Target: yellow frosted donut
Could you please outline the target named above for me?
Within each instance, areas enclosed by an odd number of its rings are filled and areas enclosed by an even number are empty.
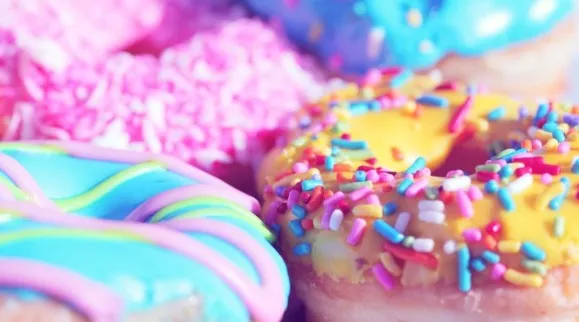
[[[301,128],[291,135],[286,146],[270,153],[261,167],[259,177],[265,203],[263,218],[269,225],[279,228],[282,252],[287,259],[298,296],[304,300],[311,321],[407,321],[575,321],[579,316],[579,208],[576,196],[579,170],[576,108],[571,105],[546,101],[529,104],[479,88],[441,81],[438,75],[418,75],[398,70],[373,71],[361,84],[352,84],[303,109],[298,118]]]

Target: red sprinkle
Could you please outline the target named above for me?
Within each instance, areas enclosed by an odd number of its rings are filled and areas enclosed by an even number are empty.
[[[370,158],[365,160],[363,160],[367,163],[373,166],[377,163],[377,159],[375,158]]]
[[[356,171],[362,171],[366,172],[372,170],[374,170],[374,168],[370,166],[362,165],[360,165],[357,169]]]
[[[352,139],[351,138],[351,135],[348,133],[344,133],[341,135],[341,139],[348,140]]]
[[[450,121],[448,125],[448,131],[451,133],[457,133],[460,129],[464,127],[464,123],[467,117],[467,116],[473,105],[473,100],[472,96],[468,96],[465,100],[456,110],[452,116]]]
[[[561,170],[560,166],[556,165],[546,164],[536,164],[529,166],[532,168],[532,172],[535,174],[545,174],[556,175],[560,174],[560,170]]]
[[[499,179],[499,175],[497,173],[485,171],[480,171],[476,173],[476,179],[481,182],[486,182],[492,180],[497,180]]]
[[[532,157],[515,157],[513,158],[513,162],[517,163],[521,163],[527,166],[533,165],[536,164],[543,164],[544,162],[544,160],[542,156],[534,156]]]
[[[277,208],[276,211],[281,214],[285,213],[286,212],[288,208],[286,203],[280,203]]]
[[[518,177],[523,176],[523,175],[532,173],[532,168],[528,167],[523,167],[515,170],[515,175]]]
[[[315,187],[308,202],[305,207],[308,213],[310,213],[316,211],[322,204],[324,199],[323,196],[323,187],[319,186]]]
[[[439,198],[443,203],[447,205],[452,203],[454,200],[455,199],[453,194],[446,191],[441,191],[439,194]]]
[[[439,85],[434,89],[436,90],[457,90],[458,88],[458,83],[450,81],[447,81]]]
[[[500,235],[502,231],[502,225],[499,221],[495,220],[487,224],[485,228],[486,233],[493,237],[497,238],[501,236]]]
[[[324,194],[323,195],[324,199],[326,199],[332,196],[335,193],[331,190],[327,189],[328,190],[324,190]]]
[[[301,225],[304,230],[308,231],[313,229],[313,220],[311,219],[304,219],[301,221]]]
[[[389,252],[395,257],[399,258],[405,261],[409,261],[423,265],[431,269],[436,269],[438,266],[438,259],[434,256],[432,254],[426,253],[417,252],[412,249],[408,248],[404,248],[390,242],[386,242],[383,247],[385,251]]]
[[[302,192],[300,196],[300,200],[304,203],[310,202],[309,201],[311,196],[310,193],[306,192]]]
[[[338,208],[344,213],[342,214],[347,214],[350,212],[351,208],[347,200],[343,199],[344,200],[339,201],[336,206]]]

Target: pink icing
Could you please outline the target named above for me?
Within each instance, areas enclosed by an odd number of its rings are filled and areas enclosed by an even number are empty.
[[[279,270],[276,264],[264,248],[247,233],[227,223],[208,219],[176,219],[158,224],[149,224],[133,222],[116,222],[78,216],[68,216],[56,209],[41,207],[26,203],[8,200],[0,202],[0,209],[4,211],[15,211],[20,215],[32,220],[70,227],[93,230],[120,230],[141,236],[150,242],[187,256],[207,266],[223,279],[245,302],[252,316],[259,321],[279,321],[284,308],[283,287]],[[197,179],[208,176],[184,163],[174,159],[151,154],[112,150],[69,142],[18,142],[18,144],[35,144],[56,146],[76,157],[110,161],[136,163],[148,161],[152,159],[163,162],[169,170]],[[130,215],[132,220],[143,219],[153,212],[176,201],[200,195],[225,196],[256,212],[259,207],[254,199],[239,192],[216,179],[210,179],[217,185],[210,188],[206,185],[171,190],[153,198],[145,203]],[[256,285],[240,270],[227,259],[203,244],[179,232],[164,228],[162,226],[183,230],[209,233],[231,243],[243,251],[254,263],[262,278],[262,286]],[[4,168],[5,173],[12,178],[18,178],[23,187],[36,196],[43,196],[42,192],[31,176],[22,167],[14,166],[9,161],[0,164],[9,168]],[[106,318],[103,314],[111,310],[121,315],[120,309],[108,306],[110,297],[103,302],[95,301],[88,308],[71,301],[88,316],[96,313],[96,320]],[[29,273],[39,267],[29,264],[18,278],[21,286],[44,290],[48,287],[41,280],[27,278]],[[60,284],[61,289],[57,290],[49,288],[51,295],[55,292],[66,300],[68,295],[79,291],[77,287],[83,288],[83,284],[74,280]],[[0,269],[0,281],[9,280],[13,282],[14,272],[6,273]],[[68,279],[69,273],[55,271],[57,278]],[[96,306],[103,306],[107,308],[100,312]]]

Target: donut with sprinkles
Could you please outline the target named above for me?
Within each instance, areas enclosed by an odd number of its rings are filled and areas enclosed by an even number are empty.
[[[280,230],[280,244],[298,295],[304,301],[312,321],[383,321],[385,316],[397,321],[561,321],[579,317],[577,283],[579,258],[577,224],[579,171],[578,108],[572,104],[544,100],[524,102],[474,86],[442,80],[438,73],[417,75],[405,70],[375,70],[359,83],[351,84],[304,108],[296,117],[301,127],[289,136],[284,145],[271,152],[263,162],[258,178],[265,202],[262,217],[267,224]]]

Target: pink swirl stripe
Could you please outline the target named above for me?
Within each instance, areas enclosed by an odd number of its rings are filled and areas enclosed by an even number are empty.
[[[120,320],[122,313],[122,300],[114,293],[105,286],[87,279],[80,275],[54,266],[35,261],[20,259],[0,259],[0,284],[11,287],[21,287],[34,289],[60,300],[68,302],[75,308],[83,312],[91,322],[107,322]],[[73,285],[73,287],[63,287],[66,285]],[[80,294],[84,296],[77,296]]]
[[[21,164],[12,158],[5,154],[0,153],[0,168],[20,189],[31,197],[39,205],[50,208],[56,208],[56,205],[51,200],[46,197],[44,193],[33,178]]]
[[[128,221],[146,222],[151,215],[163,208],[177,202],[196,197],[223,197],[223,188],[204,184],[203,185],[185,186],[166,191],[155,196],[145,202],[131,212],[124,220]],[[255,213],[259,212],[259,204],[254,198],[246,198],[242,193],[232,193],[226,198],[242,206]]]
[[[247,305],[250,312],[257,321],[270,322],[278,322],[284,309],[267,311],[272,308],[282,308],[284,304],[278,294],[283,294],[283,287],[279,278],[273,278],[279,274],[277,265],[264,248],[246,241],[253,238],[249,234],[226,223],[205,219],[196,219],[183,226],[189,230],[194,231],[198,229],[203,231],[208,229],[218,237],[231,242],[250,257],[263,277],[263,286],[258,286],[249,279],[240,269],[223,256],[202,243],[193,239],[186,235],[157,225],[127,222],[116,222],[78,216],[69,216],[57,210],[40,208],[31,204],[14,201],[0,202],[0,211],[15,212],[31,220],[68,227],[91,230],[107,230],[124,231],[143,238],[155,244],[186,256],[206,266],[227,283],[243,300]],[[44,279],[33,278],[25,281],[27,286],[36,289],[42,289]],[[74,293],[78,285],[74,283],[64,283],[59,285],[64,293]],[[39,275],[44,274],[43,270],[35,272]],[[101,303],[92,303],[96,307]],[[97,310],[93,306],[90,310]]]

